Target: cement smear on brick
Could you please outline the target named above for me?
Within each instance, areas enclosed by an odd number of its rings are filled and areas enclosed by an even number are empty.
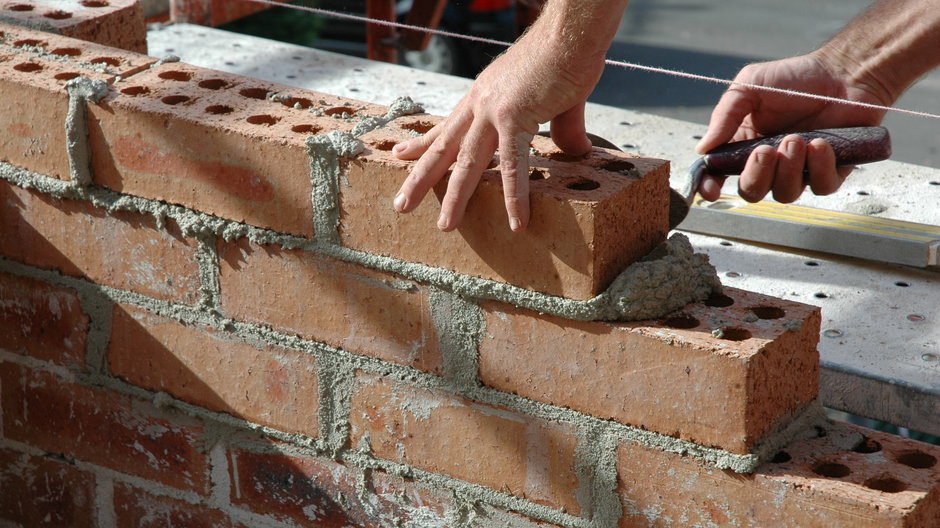
[[[68,110],[65,123],[67,146],[70,164],[70,176],[75,185],[85,186],[91,183],[90,164],[90,150],[87,144],[87,133],[86,116],[88,103],[95,103],[108,94],[109,88],[107,82],[100,80],[93,80],[83,77],[78,77],[68,81],[65,86],[69,96]]]

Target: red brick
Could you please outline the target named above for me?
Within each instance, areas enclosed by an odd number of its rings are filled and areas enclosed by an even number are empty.
[[[114,487],[113,500],[116,523],[115,528],[247,528],[246,526],[229,518],[224,512],[199,504],[193,504],[180,500],[164,496],[153,495],[143,490],[117,482]]]
[[[78,469],[68,463],[48,457],[39,457],[0,448],[0,524],[6,526],[51,527],[90,528],[98,525],[95,520],[95,479],[93,474]]]
[[[71,290],[55,287],[37,280],[0,273],[0,348],[63,365],[84,366],[90,317],[83,311],[76,293]]]
[[[744,528],[787,526],[806,528],[935,528],[940,517],[940,447],[858,428],[882,449],[867,454],[871,449],[844,449],[836,439],[844,436],[830,431],[829,436],[794,442],[773,461],[761,467],[751,476],[716,470],[689,458],[624,443],[618,453],[619,490],[624,506],[624,515],[619,524],[620,528],[683,526],[734,526]]]
[[[315,253],[297,250],[285,250],[275,246],[261,246],[241,240],[231,243],[219,243],[221,310],[233,318],[264,324],[356,353],[370,355],[389,361],[440,374],[443,361],[428,304],[428,291],[426,287],[403,282],[408,287],[395,287],[400,281],[397,277],[332,259]]]
[[[57,199],[34,191],[20,188],[5,181],[0,181],[0,231],[0,254],[14,260],[45,269],[57,270],[67,275],[86,278],[96,283],[134,291],[161,299],[193,304],[198,298],[200,283],[196,258],[196,241],[182,237],[175,222],[168,218],[165,230],[156,230],[156,220],[150,215],[119,211],[111,213],[82,201]]]
[[[151,405],[127,396],[101,389],[94,389],[61,379],[50,373],[30,370],[10,363],[2,363],[0,367],[0,388],[2,392],[3,430],[6,437],[47,451],[64,455],[185,490],[207,493],[209,485],[208,459],[202,451],[202,428],[196,421],[179,415],[171,419],[162,416]]]
[[[688,306],[665,319],[630,323],[577,322],[493,302],[483,303],[486,331],[479,347],[479,369],[481,381],[490,387],[641,428],[738,453],[747,453],[767,432],[815,399],[818,391],[818,354],[815,347],[818,337],[820,316],[817,308],[726,287],[725,295]],[[724,331],[724,338],[715,337],[711,332],[718,327]]]
[[[533,145],[543,154],[530,157],[530,163],[542,178],[530,181],[531,222],[523,234],[509,231],[498,169],[486,170],[481,183],[469,202],[465,219],[458,230],[444,234],[435,227],[446,182],[440,182],[415,211],[399,216],[391,207],[391,200],[414,163],[396,159],[390,151],[393,144],[408,137],[409,130],[423,130],[435,121],[429,115],[396,120],[390,126],[362,136],[367,147],[364,153],[347,164],[341,189],[341,241],[344,246],[376,254],[387,255],[569,298],[586,299],[596,296],[630,263],[643,256],[664,240],[668,229],[668,162],[596,149],[586,158],[573,160],[562,156],[547,138],[537,138]],[[638,169],[640,177],[620,172],[623,167]]]
[[[436,490],[415,482],[388,475],[379,471],[373,471],[364,495],[360,495],[357,484],[363,477],[359,470],[325,459],[277,454],[262,454],[236,449],[229,453],[232,486],[231,501],[235,505],[280,521],[327,528],[354,526],[362,528],[375,528],[427,521],[429,516],[444,519],[454,510],[448,490]]]
[[[107,46],[145,53],[147,49],[145,27],[142,8],[137,0],[76,0],[53,2],[42,0],[11,0],[4,5],[3,18],[8,22],[29,27],[38,27],[73,38],[94,42]]]
[[[581,510],[575,494],[580,482],[575,469],[576,432],[571,426],[530,417],[509,410],[473,402],[441,391],[419,388],[370,374],[359,374],[351,401],[350,421],[353,446],[358,446],[365,435],[369,436],[373,452],[379,457],[485,486],[577,515]]]
[[[177,23],[184,22],[215,27],[269,8],[269,6],[255,2],[244,0],[171,0],[172,20]]]
[[[317,410],[318,406],[317,375],[314,358],[309,354],[267,346],[256,346],[241,342],[235,337],[203,327],[189,326],[127,305],[115,305],[111,336],[107,356],[111,373],[136,385],[155,391],[163,391],[185,401],[283,431],[300,433],[315,437],[318,433]]]
[[[333,130],[351,130],[361,116],[384,113],[384,108],[364,103],[349,103],[332,96],[174,62],[135,75],[123,86],[89,110],[89,139],[95,183],[128,194],[166,201],[229,219],[300,236],[313,236],[312,183],[305,139],[311,134]],[[283,94],[285,103],[265,99],[266,92]],[[336,117],[344,112],[357,115],[356,120]],[[313,109],[322,110],[326,115],[314,115]]]

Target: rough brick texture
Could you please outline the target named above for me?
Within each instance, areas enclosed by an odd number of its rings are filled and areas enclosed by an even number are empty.
[[[198,300],[199,281],[195,241],[181,237],[175,222],[169,219],[166,230],[155,231],[156,219],[148,215],[118,211],[110,213],[85,201],[58,199],[0,181],[0,200],[5,205],[0,212],[0,255],[40,268],[54,270],[68,275],[87,278],[97,283],[135,291],[161,299],[192,303]]]
[[[6,350],[63,365],[84,366],[90,319],[82,308],[75,292],[67,289],[55,287],[41,281],[0,273],[0,349]]]
[[[34,370],[3,362],[0,366],[0,386],[3,410],[2,423],[6,438],[38,447],[46,451],[108,467],[179,488],[204,493],[208,490],[207,459],[199,447],[202,441],[202,427],[198,422],[177,417],[172,421],[159,417],[159,411],[147,403],[102,389],[90,388],[45,372]]]
[[[143,18],[143,11],[138,0],[59,0],[52,2],[45,0],[8,0],[0,10],[0,20],[11,23],[39,29],[116,48],[143,53],[147,52],[146,29]]]
[[[726,289],[725,293],[692,305],[662,320],[631,323],[576,322],[543,315],[495,302],[485,303],[486,333],[479,346],[480,379],[490,387],[642,428],[739,453],[747,453],[771,429],[815,399],[818,385],[818,353],[814,350],[819,330],[819,309],[738,290]],[[722,338],[712,334],[720,329]]]
[[[245,343],[219,332],[196,326],[188,326],[129,306],[115,305],[108,356],[111,373],[138,386],[164,393],[214,411],[223,412],[284,431],[302,433],[313,437],[317,436],[317,376],[314,358],[304,353]]]
[[[215,27],[269,8],[264,4],[243,0],[170,0],[171,20],[178,23],[183,22]]]
[[[350,417],[353,446],[366,441],[377,456],[477,483],[571,512],[581,510],[574,493],[578,486],[574,453],[577,443],[574,430],[567,426],[533,418],[503,409],[474,403],[459,397],[435,391],[421,390],[403,383],[368,375],[359,375],[352,399],[353,412]]]
[[[398,216],[389,207],[392,195],[412,165],[389,155],[395,141],[426,131],[437,118],[418,114],[383,122],[386,108],[153,58],[49,33],[2,24],[0,31],[0,403],[0,526],[374,527],[559,528],[662,526],[936,527],[940,511],[939,447],[846,427],[807,428],[751,476],[728,472],[753,470],[766,444],[783,445],[776,429],[817,403],[819,310],[733,289],[656,320],[625,323],[575,322],[463,294],[468,275],[552,295],[586,300],[624,268],[666,236],[668,163],[598,150],[580,159],[563,156],[543,137],[532,143],[532,226],[524,236],[508,232],[497,175],[488,171],[460,231],[444,235],[433,228],[440,188],[414,214]],[[66,149],[65,120],[71,104],[63,83],[79,75],[106,82],[110,93],[69,122],[75,149]],[[339,159],[306,146],[307,138],[336,131],[360,136],[365,151]],[[81,8],[98,12],[96,35],[131,35],[141,29],[117,15],[129,0],[94,8],[88,0]],[[192,4],[235,17],[248,3],[205,1]],[[91,167],[73,165],[86,136]],[[30,16],[26,0],[0,8]]]
[[[220,246],[220,281],[223,312],[236,319],[273,325],[277,329],[299,335],[359,354],[372,355],[384,360],[438,374],[442,373],[443,361],[429,306],[429,293],[426,287],[385,274],[305,251],[282,249],[278,246],[261,246],[240,240]]]
[[[940,448],[858,428],[847,431],[830,430],[822,437],[794,442],[752,475],[736,475],[704,467],[697,462],[678,455],[654,452],[625,442],[618,452],[619,491],[623,498],[624,515],[619,524],[620,528],[681,526],[738,526],[742,527],[793,526],[808,528],[841,526],[863,528],[935,527],[940,519],[940,463]]]
[[[76,468],[66,460],[49,457],[34,456],[0,447],[0,519],[18,526],[43,527],[65,526],[79,528],[91,528],[95,526],[95,478],[93,474]]]
[[[331,130],[351,130],[355,123],[350,116],[363,117],[384,113],[382,108],[364,103],[350,104],[330,96],[171,62],[134,76],[90,110],[89,134],[95,183],[122,192],[186,206],[201,211],[285,233],[313,237],[312,186],[305,142],[308,135]],[[268,100],[268,94],[279,94],[279,100]]]
[[[537,137],[533,145],[541,154],[531,158],[530,196],[532,216],[526,231],[520,234],[509,231],[498,170],[489,169],[469,202],[466,218],[455,234],[426,229],[435,225],[447,180],[441,181],[414,212],[399,216],[389,207],[378,207],[397,191],[413,163],[396,159],[390,151],[393,144],[407,138],[410,131],[425,131],[436,120],[425,116],[407,118],[364,136],[367,152],[348,164],[341,192],[341,241],[347,247],[427,264],[554,295],[577,299],[589,299],[602,292],[627,265],[643,256],[664,240],[668,229],[668,162],[594,149],[585,159],[565,156],[545,138]]]

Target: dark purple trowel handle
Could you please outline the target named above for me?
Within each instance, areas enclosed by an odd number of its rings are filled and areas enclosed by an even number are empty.
[[[891,142],[888,130],[880,125],[870,127],[860,127],[825,129],[798,133],[807,143],[817,138],[825,139],[833,148],[838,166],[852,166],[888,159],[891,153]],[[775,136],[729,143],[718,147],[708,152],[703,158],[706,167],[705,172],[714,175],[736,175],[741,173],[751,152],[760,145],[770,145],[776,148],[789,133]]]

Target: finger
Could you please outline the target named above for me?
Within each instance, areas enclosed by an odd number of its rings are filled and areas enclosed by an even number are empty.
[[[817,138],[808,144],[807,160],[810,177],[810,187],[815,195],[828,195],[837,191],[843,182],[843,178],[836,169],[836,156],[831,146],[825,140]]]
[[[719,199],[721,195],[721,190],[726,178],[725,176],[705,175],[700,184],[698,191],[704,199],[711,201],[715,201]]]
[[[489,166],[498,145],[498,139],[496,131],[483,125],[477,124],[471,128],[461,145],[457,160],[448,182],[446,192],[441,205],[441,210],[438,222],[439,229],[446,232],[451,231],[459,225],[464,215],[468,201],[476,189],[483,171]]]
[[[772,181],[774,199],[782,203],[789,203],[795,201],[802,193],[805,188],[804,177],[804,169],[806,165],[806,147],[805,140],[798,135],[793,134],[785,137],[782,141],[778,149],[776,173]]]
[[[752,98],[744,92],[732,87],[722,95],[712,112],[707,130],[695,148],[698,153],[703,154],[710,150],[731,140],[747,116],[755,110],[755,104]]]
[[[500,134],[499,145],[500,170],[502,179],[505,204],[511,230],[517,232],[523,231],[528,224],[530,215],[529,202],[529,187],[528,168],[529,146],[533,138],[533,134],[522,131],[514,134],[508,132]]]
[[[461,130],[469,127],[469,123],[464,123],[464,119],[459,119],[455,121],[447,121],[448,125],[441,123],[431,131],[436,131],[428,145],[422,145],[422,155],[402,184],[393,201],[393,208],[400,213],[408,213],[418,206],[428,192],[446,173],[457,158],[460,148]],[[414,140],[420,140],[432,135],[430,131],[426,136]]]
[[[573,155],[583,155],[591,150],[592,144],[586,133],[584,113],[586,105],[582,102],[555,117],[551,123],[551,137],[554,143],[566,153]]]
[[[412,160],[417,159],[427,151],[430,146],[437,138],[440,134],[442,124],[439,124],[423,135],[402,142],[395,145],[392,150],[393,154],[399,159],[406,160]]]
[[[762,145],[753,151],[747,161],[739,179],[739,195],[749,202],[758,202],[764,198],[771,188],[777,164],[777,152],[771,145]]]

